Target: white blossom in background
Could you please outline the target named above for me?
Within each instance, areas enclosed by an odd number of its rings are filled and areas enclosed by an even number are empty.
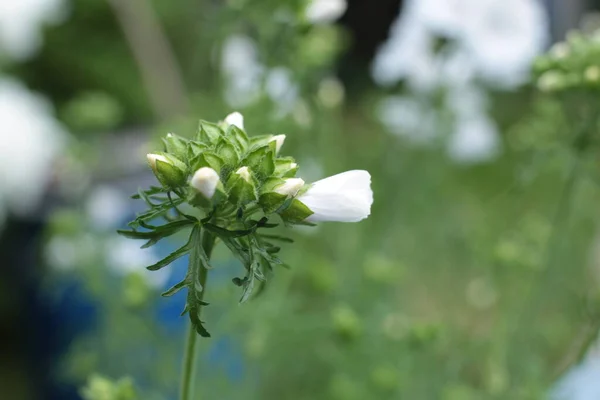
[[[118,228],[131,211],[128,201],[129,197],[119,190],[108,185],[99,185],[94,188],[88,196],[85,206],[86,213],[90,221],[90,225],[104,230],[110,230]]]
[[[288,69],[283,67],[276,67],[269,70],[266,75],[265,86],[265,91],[269,97],[276,106],[276,117],[282,117],[290,113],[293,109],[299,96],[299,90],[298,86],[293,80],[292,72]]]
[[[347,0],[309,0],[305,12],[305,17],[310,23],[317,24],[325,24],[334,22],[340,18],[345,12],[347,8]]]
[[[524,82],[528,69],[536,56],[544,49],[548,39],[548,21],[541,3],[537,0],[409,0],[402,13],[391,27],[389,39],[383,44],[376,55],[372,69],[374,80],[381,84],[390,84],[402,79],[408,80],[421,78],[424,74],[431,75],[431,71],[419,70],[426,64],[436,69],[440,84],[452,83],[444,73],[446,64],[458,54],[470,63],[475,77],[483,79],[491,85],[510,88]],[[437,52],[435,46],[437,37],[451,41],[447,51]]]
[[[462,163],[482,162],[495,158],[501,151],[501,143],[495,122],[489,117],[487,107],[487,94],[481,86],[481,81],[492,87],[511,89],[525,82],[534,59],[543,50],[548,38],[548,20],[539,0],[408,0],[399,18],[392,25],[388,39],[379,49],[372,66],[372,77],[379,85],[388,86],[404,81],[410,92],[420,100],[412,102],[407,98],[391,97],[381,102],[377,111],[382,122],[390,132],[407,137],[413,142],[428,143],[438,134],[447,138],[447,152],[452,159]],[[436,112],[434,98],[441,88],[446,92],[443,102],[452,116],[449,122],[447,117]],[[443,46],[439,46],[440,40],[445,41]]]
[[[274,118],[281,118],[293,112],[299,99],[299,87],[293,78],[292,71],[284,67],[267,68],[260,62],[255,42],[250,37],[239,35],[232,35],[224,43],[221,56],[221,67],[225,80],[225,101],[234,108],[242,108],[250,105],[259,100],[262,95],[266,95],[273,103],[275,109]]]
[[[151,286],[159,289],[164,288],[170,276],[170,270],[166,267],[157,271],[148,271],[146,267],[155,263],[161,259],[150,249],[141,249],[138,243],[131,241],[119,236],[115,236],[105,242],[106,265],[116,274],[122,276],[126,276],[133,273],[138,273],[142,274],[149,284]]]
[[[43,98],[29,91],[23,86],[15,81],[0,78],[0,121],[2,121],[2,131],[0,145],[0,180],[2,184],[0,188],[0,210],[12,212],[21,215],[26,215],[38,207],[52,177],[53,165],[61,153],[66,143],[66,134],[54,117],[51,105]]]
[[[396,135],[403,137],[416,144],[425,144],[429,143],[436,138],[437,134],[436,127],[436,115],[427,106],[427,104],[422,104],[414,98],[403,96],[388,96],[379,105],[377,110],[379,119],[390,132]]]
[[[32,56],[39,48],[42,42],[42,30],[45,24],[54,24],[63,20],[67,12],[65,0],[4,0],[0,2],[0,55],[5,54],[14,59],[19,60],[23,60]]]
[[[453,133],[450,137],[448,145],[448,154],[452,160],[465,164],[483,162],[495,158],[500,149],[499,140],[499,136],[495,123],[489,118],[484,115],[477,115],[475,116],[460,116],[457,121]]]
[[[261,93],[261,83],[263,78],[264,68],[258,59],[258,52],[254,42],[250,37],[239,35],[233,35],[228,37],[222,47],[221,62],[221,68],[224,74],[226,86],[225,91],[225,99],[232,107],[243,107],[248,105],[257,100]]]

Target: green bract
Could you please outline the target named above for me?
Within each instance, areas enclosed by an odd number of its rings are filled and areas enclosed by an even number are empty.
[[[164,268],[176,259],[189,254],[189,267],[185,279],[166,291],[162,296],[169,296],[185,288],[188,293],[184,313],[188,313],[197,333],[203,336],[209,336],[200,319],[200,310],[206,303],[203,299],[205,282],[212,248],[217,241],[223,243],[246,268],[243,277],[233,279],[234,284],[242,288],[241,302],[246,301],[266,281],[274,266],[283,263],[276,256],[280,249],[274,242],[279,241],[290,242],[289,238],[263,233],[281,222],[285,224],[306,224],[305,219],[313,213],[294,197],[276,192],[286,179],[295,177],[298,167],[292,157],[281,157],[277,154],[285,136],[268,135],[251,137],[235,125],[219,124],[201,121],[196,137],[191,140],[170,133],[163,139],[165,151],[148,154],[148,161],[160,185],[140,192],[132,197],[144,200],[149,209],[136,217],[129,225],[131,229],[118,232],[125,237],[147,240],[143,247],[150,247],[160,240],[184,230],[189,231],[189,238],[185,244],[162,260],[147,268],[153,270]],[[306,187],[296,192],[302,193]]]

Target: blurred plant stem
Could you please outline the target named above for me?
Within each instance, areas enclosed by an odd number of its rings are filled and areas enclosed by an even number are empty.
[[[537,316],[542,314],[545,303],[544,294],[558,289],[552,286],[562,277],[561,269],[555,267],[563,265],[559,262],[560,252],[566,242],[568,224],[573,207],[573,203],[576,197],[577,188],[585,163],[586,152],[589,147],[592,137],[596,131],[599,119],[593,108],[586,105],[577,116],[572,116],[572,120],[580,123],[575,136],[571,144],[573,149],[572,162],[567,177],[560,194],[554,215],[551,222],[551,232],[546,244],[544,257],[542,261],[545,267],[540,275],[530,283],[527,296],[524,300],[523,311],[517,315],[512,328],[512,335],[516,335],[518,341],[512,345],[516,352],[527,351],[530,342],[517,333],[528,335],[532,332],[537,335],[537,329],[523,329],[523,327],[534,324]],[[520,377],[516,373],[513,386],[518,387]],[[580,339],[579,343],[593,343],[588,339]],[[585,353],[586,349],[580,349],[577,353]],[[512,371],[517,371],[517,366],[513,365]]]
[[[153,108],[155,115],[164,120],[187,111],[188,107],[188,100],[182,75],[176,58],[164,31],[150,4],[147,0],[107,0],[113,11],[122,29],[139,69]]]
[[[196,343],[198,334],[193,326],[190,322],[188,330],[188,335],[185,348],[182,376],[180,391],[180,400],[190,400],[196,398],[193,393],[195,386],[195,379],[194,368],[196,361]],[[193,253],[203,252],[210,259],[215,242],[215,237],[207,231],[203,230],[202,239],[201,243],[194,246],[190,255],[190,260],[197,256]],[[206,291],[207,269],[203,267],[200,270],[200,284],[203,288],[200,294],[199,300],[202,301]],[[198,316],[200,319],[202,307],[198,311]]]

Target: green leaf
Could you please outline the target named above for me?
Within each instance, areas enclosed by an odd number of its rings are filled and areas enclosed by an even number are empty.
[[[293,243],[294,241],[293,239],[286,237],[278,235],[264,234],[263,234],[258,235],[262,238],[264,238],[279,241],[289,243]]]
[[[155,271],[165,267],[172,263],[172,262],[188,253],[190,250],[191,245],[189,240],[185,245],[176,250],[163,259],[152,265],[147,267],[148,270]]]
[[[175,294],[185,287],[186,287],[187,283],[187,277],[183,280],[171,287],[161,294],[161,296],[166,297],[167,297],[171,296]]]
[[[205,329],[199,316],[201,307],[208,304],[201,300],[203,290],[201,282],[202,278],[206,272],[204,266],[207,261],[207,257],[202,246],[202,230],[200,225],[196,225],[191,233],[189,242],[192,246],[189,259],[187,286],[187,307],[191,323],[199,335],[203,337],[210,337],[209,332]]]
[[[241,303],[245,303],[250,297],[253,291],[255,282],[254,275],[255,274],[252,274],[246,278],[243,283],[243,288],[242,297],[241,297],[239,302]]]
[[[211,232],[220,237],[234,238],[246,236],[250,234],[254,233],[255,229],[237,230],[229,230],[210,223],[204,223],[204,228]]]
[[[204,152],[208,149],[208,146],[202,143],[201,143],[194,141],[190,141],[187,146],[187,155],[189,160],[191,160],[196,156]]]
[[[187,219],[182,219],[157,227],[153,230],[140,232],[133,230],[118,230],[117,233],[125,237],[133,239],[145,239],[150,241],[144,245],[143,248],[149,247],[165,237],[171,236],[180,230],[196,223],[197,222]]]

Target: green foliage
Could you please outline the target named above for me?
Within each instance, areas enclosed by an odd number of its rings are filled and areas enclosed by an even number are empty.
[[[81,391],[82,397],[86,400],[134,400],[138,399],[134,388],[133,381],[129,378],[122,378],[116,381],[113,381],[99,375],[92,375],[89,379],[87,384]]]

